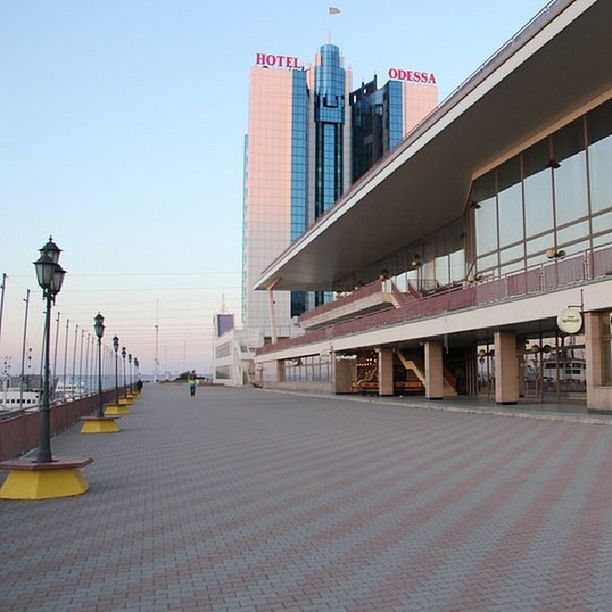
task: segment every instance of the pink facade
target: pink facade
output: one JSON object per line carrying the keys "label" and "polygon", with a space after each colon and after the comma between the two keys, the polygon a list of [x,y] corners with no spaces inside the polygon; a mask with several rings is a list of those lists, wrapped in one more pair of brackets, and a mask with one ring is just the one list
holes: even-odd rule
{"label": "pink facade", "polygon": [[426,117],[438,106],[438,89],[437,85],[429,85],[407,82],[403,82],[403,97],[404,105],[403,114],[404,136],[409,133]]}
{"label": "pink facade", "polygon": [[[250,75],[250,95],[248,137],[248,164],[246,212],[246,315],[245,325],[250,328],[263,328],[266,336],[270,336],[269,304],[266,293],[251,290],[253,282],[269,264],[289,246],[290,226],[292,71],[252,67]],[[275,318],[278,335],[288,335],[289,317],[289,294],[275,296]]]}

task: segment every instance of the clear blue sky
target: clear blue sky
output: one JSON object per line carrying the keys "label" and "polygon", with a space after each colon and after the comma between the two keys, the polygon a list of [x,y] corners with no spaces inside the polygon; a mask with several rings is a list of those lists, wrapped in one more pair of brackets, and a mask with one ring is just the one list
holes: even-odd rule
{"label": "clear blue sky", "polygon": [[[153,366],[154,326],[159,311],[161,365],[175,371],[185,366],[209,371],[211,320],[224,292],[228,310],[240,313],[242,146],[247,121],[248,71],[258,51],[296,56],[307,64],[328,35],[328,27],[354,73],[355,85],[377,72],[382,83],[390,66],[421,69],[437,74],[441,100],[545,5],[546,0],[439,0],[419,1],[359,0],[291,2],[272,1],[138,0],[4,0],[0,5],[0,271],[9,274],[0,356],[12,355],[12,372],[19,370],[25,289],[33,289],[32,314],[27,343],[39,351],[43,307],[31,264],[50,232],[63,251],[61,262],[68,272],[57,306],[62,316],[89,328],[98,309],[106,315],[108,337],[116,333],[149,372]],[[341,8],[341,15],[328,17],[328,6]]]}

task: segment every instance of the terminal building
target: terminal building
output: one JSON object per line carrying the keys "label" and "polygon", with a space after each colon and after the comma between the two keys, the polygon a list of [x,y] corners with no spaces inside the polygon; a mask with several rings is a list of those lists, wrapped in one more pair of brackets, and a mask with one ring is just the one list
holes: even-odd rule
{"label": "terminal building", "polygon": [[[269,387],[328,391],[338,393],[419,394],[435,400],[457,396],[485,397],[499,403],[563,401],[585,403],[590,409],[612,411],[612,73],[611,2],[604,0],[558,0],[548,5],[390,151],[367,170],[353,155],[352,172],[357,179],[333,205],[254,279],[252,284],[269,303],[269,310],[295,292],[330,294],[337,298],[299,315],[300,336],[277,339],[258,349],[255,359],[258,384]],[[377,89],[369,83],[354,98],[362,102]]]}

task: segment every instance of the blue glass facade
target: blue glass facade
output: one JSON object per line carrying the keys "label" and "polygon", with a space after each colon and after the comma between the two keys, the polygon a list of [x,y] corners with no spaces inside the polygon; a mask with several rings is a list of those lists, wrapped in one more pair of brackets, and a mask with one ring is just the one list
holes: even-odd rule
{"label": "blue glass facade", "polygon": [[385,93],[387,98],[388,114],[388,137],[386,150],[384,152],[393,148],[403,139],[403,86],[401,82],[397,81],[389,81],[385,87]]}
{"label": "blue glass facade", "polygon": [[[292,82],[292,130],[291,135],[292,141],[291,180],[291,212],[290,239],[293,243],[305,232],[308,223],[307,204],[308,164],[308,95],[306,77],[306,71],[293,71]],[[290,309],[290,317],[298,316],[305,312],[307,307],[307,292],[291,292]]]}
{"label": "blue glass facade", "polygon": [[345,120],[345,72],[340,63],[340,51],[335,45],[327,44],[320,48],[321,61],[315,71],[314,111],[315,133],[315,218],[317,218],[331,207],[343,191],[343,131]]}
{"label": "blue glass facade", "polygon": [[399,144],[404,135],[404,127],[403,112],[404,104],[402,83],[398,81],[389,81],[382,89],[377,89],[377,81],[376,76],[373,81],[365,84],[350,94],[350,101],[352,121],[352,181],[354,182],[385,154]]}
{"label": "blue glass facade", "polygon": [[307,227],[307,178],[308,170],[307,157],[308,149],[307,145],[308,125],[308,95],[305,71],[294,71],[292,81],[292,149],[291,172],[291,242],[293,242],[303,234]]}

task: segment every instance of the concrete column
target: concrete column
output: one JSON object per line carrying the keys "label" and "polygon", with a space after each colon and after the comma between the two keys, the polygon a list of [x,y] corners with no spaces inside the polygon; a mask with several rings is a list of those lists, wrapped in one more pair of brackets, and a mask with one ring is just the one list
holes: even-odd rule
{"label": "concrete column", "polygon": [[273,289],[274,288],[271,287],[267,288],[269,311],[271,336],[272,343],[276,343],[277,340],[276,335],[275,314],[274,303],[275,305]]}
{"label": "concrete column", "polygon": [[596,312],[588,312],[584,314],[585,320],[585,346],[587,393],[588,398],[589,391],[596,387],[603,385],[602,335],[601,332],[601,314]]}
{"label": "concrete column", "polygon": [[494,334],[495,358],[495,387],[496,403],[501,404],[513,404],[518,402],[519,398],[519,365],[517,355],[516,337],[514,332],[508,331],[496,331]]}
{"label": "concrete column", "polygon": [[333,355],[334,367],[334,391],[336,394],[345,393],[350,393],[352,390],[352,384],[356,379],[356,360],[339,360]]}
{"label": "concrete column", "polygon": [[283,364],[282,360],[276,360],[275,363],[275,383],[278,383],[283,382],[284,378],[284,371]]}
{"label": "concrete column", "polygon": [[379,395],[382,396],[390,396],[394,395],[393,364],[393,353],[392,349],[384,348],[380,348],[378,355],[378,373]]}
{"label": "concrete column", "polygon": [[443,350],[442,343],[438,340],[429,340],[424,343],[425,385],[425,397],[429,399],[443,399],[444,395],[443,356]]}

